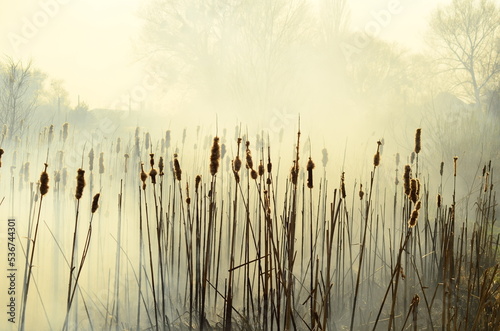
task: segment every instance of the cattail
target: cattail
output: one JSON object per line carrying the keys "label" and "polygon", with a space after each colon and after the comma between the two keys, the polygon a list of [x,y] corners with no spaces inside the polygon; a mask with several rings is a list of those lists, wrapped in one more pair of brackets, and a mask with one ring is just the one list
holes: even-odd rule
{"label": "cattail", "polygon": [[224,157],[226,153],[226,146],[225,144],[221,144],[220,158],[223,159],[224,159]]}
{"label": "cattail", "polygon": [[419,128],[416,130],[415,139],[415,146],[414,151],[417,155],[420,152],[421,148],[421,128]]}
{"label": "cattail", "polygon": [[160,157],[158,166],[160,171],[159,175],[162,176],[164,175],[163,168],[164,170],[164,162],[163,157]]}
{"label": "cattail", "polygon": [[270,177],[268,177],[266,181],[266,183],[267,185],[271,185],[272,182]]}
{"label": "cattail", "polygon": [[119,137],[117,138],[116,149],[116,153],[119,154],[121,149],[121,138]]}
{"label": "cattail", "polygon": [[201,176],[199,175],[197,175],[195,179],[195,192],[198,193],[199,186],[201,182]]}
{"label": "cattail", "polygon": [[89,159],[89,171],[93,171],[94,157],[94,152],[93,148],[92,148],[89,153],[88,155]]}
{"label": "cattail", "polygon": [[99,162],[99,174],[103,174],[104,172],[104,165],[103,152],[100,153]]}
{"label": "cattail", "polygon": [[151,133],[147,132],[145,138],[145,149],[148,150],[150,146],[150,134]]}
{"label": "cattail", "polygon": [[238,155],[237,155],[233,163],[233,167],[235,172],[239,172],[239,171],[241,168],[242,162]]}
{"label": "cattail", "polygon": [[85,186],[85,182],[84,175],[85,171],[80,168],[80,169],[77,170],[77,184],[75,196],[78,201],[82,196],[83,194],[83,190]]}
{"label": "cattail", "polygon": [[405,165],[405,170],[403,178],[404,178],[404,186],[405,194],[409,196],[411,192],[410,182],[411,176],[411,169],[410,165]]}
{"label": "cattail", "polygon": [[152,168],[149,173],[149,175],[151,178],[152,184],[156,184],[156,180],[157,170],[153,168]]}
{"label": "cattail", "polygon": [[323,167],[327,167],[326,166],[328,162],[328,152],[326,148],[323,148],[322,153],[322,163]]}
{"label": "cattail", "polygon": [[487,192],[488,188],[488,182],[489,176],[489,172],[486,172],[485,181],[484,192]]}
{"label": "cattail", "polygon": [[415,210],[420,210],[421,208],[421,200],[418,200],[415,206]]}
{"label": "cattail", "polygon": [[23,174],[25,182],[28,182],[29,180],[29,170],[30,162],[26,162],[24,165],[23,170]]}
{"label": "cattail", "polygon": [[410,163],[413,164],[415,159],[415,154],[416,156],[415,152],[412,152],[410,158]]}
{"label": "cattail", "polygon": [[378,146],[377,147],[377,151],[375,155],[374,154],[374,158],[373,162],[375,168],[376,167],[380,165],[380,147],[382,143],[380,140],[378,141],[377,142]]}
{"label": "cattail", "polygon": [[165,147],[167,150],[170,146],[171,132],[170,130],[169,130],[167,130],[165,136]]}
{"label": "cattail", "polygon": [[154,154],[153,153],[149,154],[150,156],[150,165],[153,169],[154,165]]}
{"label": "cattail", "polygon": [[181,177],[182,173],[179,162],[177,158],[177,154],[174,154],[174,172],[175,176],[178,181],[181,181]]}
{"label": "cattail", "polygon": [[410,186],[410,198],[413,203],[417,203],[415,202],[418,200],[419,188],[419,184],[418,179],[411,179]]}
{"label": "cattail", "polygon": [[453,158],[454,162],[454,177],[456,177],[457,171],[457,164],[458,156],[456,156]]}
{"label": "cattail", "polygon": [[347,198],[346,197],[345,182],[345,172],[342,172],[341,179],[341,194],[343,199]]}
{"label": "cattail", "polygon": [[307,187],[311,189],[313,188],[313,170],[315,166],[314,162],[312,160],[310,156],[307,164],[306,169],[308,173],[307,182]]}
{"label": "cattail", "polygon": [[135,153],[138,158],[140,155],[140,141],[138,136],[136,136],[135,139]]}
{"label": "cattail", "polygon": [[440,169],[440,176],[442,176],[443,175],[444,163],[445,162],[441,162]]}
{"label": "cattail", "polygon": [[290,172],[291,180],[294,185],[298,184],[297,183],[298,175],[298,167],[296,162],[294,159],[293,164],[293,165]]}
{"label": "cattail", "polygon": [[270,174],[272,171],[272,165],[270,155],[270,151],[268,151],[268,157],[267,168],[267,172]]}
{"label": "cattail", "polygon": [[41,173],[40,180],[40,192],[41,196],[44,196],[48,191],[49,185],[48,187],[49,178],[47,172],[46,172],[48,165],[47,163],[44,163],[45,167],[45,170]]}
{"label": "cattail", "polygon": [[128,167],[129,154],[127,152],[125,155],[124,153],[125,163],[125,170],[124,168],[125,173],[127,173]]}
{"label": "cattail", "polygon": [[258,169],[258,172],[259,176],[263,176],[264,172],[265,172],[263,162],[261,159],[260,162]]}
{"label": "cattail", "polygon": [[441,194],[438,194],[437,197],[437,207],[440,208],[442,204],[442,199]]}
{"label": "cattail", "polygon": [[191,201],[191,199],[189,195],[189,185],[190,184],[186,183],[186,203],[189,205]]}
{"label": "cattail", "polygon": [[255,180],[257,179],[258,175],[257,171],[256,171],[253,169],[251,169],[251,178]]}
{"label": "cattail", "polygon": [[67,140],[68,136],[68,129],[69,125],[67,122],[63,124],[63,132],[62,134],[63,138],[63,142],[65,142]]}
{"label": "cattail", "polygon": [[145,173],[144,169],[144,165],[141,161],[141,171],[140,178],[143,184],[142,187],[143,190],[145,190],[146,186],[146,180],[148,175]]}
{"label": "cattail", "polygon": [[221,154],[219,143],[219,138],[214,136],[213,140],[213,144],[211,149],[210,162],[210,172],[213,177],[217,172],[219,166],[219,162]]}
{"label": "cattail", "polygon": [[250,143],[248,140],[246,143],[246,168],[249,169],[253,169],[253,164],[251,152],[249,148]]}
{"label": "cattail", "polygon": [[419,211],[415,209],[412,212],[410,219],[408,222],[408,224],[409,228],[413,228],[417,223],[418,218],[419,214]]}
{"label": "cattail", "polygon": [[4,150],[0,148],[0,168],[2,164],[1,162],[1,158],[4,153]]}
{"label": "cattail", "polygon": [[364,196],[364,191],[362,189],[363,185],[361,184],[360,183],[360,187],[359,194],[360,200],[362,200]]}
{"label": "cattail", "polygon": [[100,193],[98,193],[94,195],[91,208],[91,212],[92,214],[95,213],[99,206],[98,203],[100,195]]}
{"label": "cattail", "polygon": [[49,128],[48,139],[48,143],[51,144],[53,140],[54,134],[54,125],[51,124]]}
{"label": "cattail", "polygon": [[59,183],[61,180],[61,175],[60,171],[55,171],[54,174],[54,179],[55,183]]}

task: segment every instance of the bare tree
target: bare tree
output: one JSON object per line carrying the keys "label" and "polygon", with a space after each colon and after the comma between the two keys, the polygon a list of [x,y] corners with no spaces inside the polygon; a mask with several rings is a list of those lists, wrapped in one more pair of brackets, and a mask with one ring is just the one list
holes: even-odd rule
{"label": "bare tree", "polygon": [[446,72],[452,72],[455,80],[454,87],[470,100],[475,102],[477,106],[481,109],[481,99],[490,85],[500,73],[500,8],[491,0],[454,0],[451,4],[436,10],[430,20],[431,36],[431,45],[439,54],[440,63]]}
{"label": "bare tree", "polygon": [[39,87],[37,82],[34,78],[31,61],[24,65],[21,61],[16,62],[12,59],[8,58],[5,64],[1,67],[0,76],[0,124],[8,126],[9,137],[13,137],[22,134],[28,119],[37,106],[38,100],[38,93]]}

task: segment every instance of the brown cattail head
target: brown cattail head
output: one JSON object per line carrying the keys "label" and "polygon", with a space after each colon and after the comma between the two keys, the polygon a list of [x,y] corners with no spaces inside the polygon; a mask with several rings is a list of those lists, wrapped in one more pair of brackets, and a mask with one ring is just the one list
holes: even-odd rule
{"label": "brown cattail head", "polygon": [[418,200],[416,204],[415,205],[415,210],[420,210],[421,208],[421,200]]}
{"label": "brown cattail head", "polygon": [[241,168],[242,162],[238,155],[237,155],[233,163],[233,170],[238,173]]}
{"label": "brown cattail head", "polygon": [[265,172],[263,162],[261,159],[260,162],[258,169],[258,172],[259,176],[263,176],[264,172]]}
{"label": "brown cattail head", "polygon": [[158,166],[160,171],[159,174],[161,176],[165,175],[164,174],[163,170],[164,168],[164,162],[163,157],[160,157]]}
{"label": "brown cattail head", "polygon": [[453,158],[454,162],[454,177],[456,177],[457,171],[457,164],[458,156],[456,156]]}
{"label": "brown cattail head", "polygon": [[174,154],[174,172],[175,176],[178,181],[181,181],[182,175],[182,170],[181,170],[179,162],[177,158],[177,154]]}
{"label": "brown cattail head", "polygon": [[251,173],[251,178],[255,180],[257,179],[258,175],[257,171],[256,171],[253,169],[252,168],[250,175]]}
{"label": "brown cattail head", "polygon": [[442,204],[442,199],[441,194],[438,194],[437,197],[437,207],[440,208]]}
{"label": "brown cattail head", "polygon": [[486,172],[485,180],[484,191],[485,192],[487,192],[488,188],[489,172]]}
{"label": "brown cattail head", "polygon": [[150,156],[150,165],[152,169],[154,166],[154,162],[155,164],[154,159],[154,154],[153,153],[149,154]]}
{"label": "brown cattail head", "polygon": [[315,165],[310,156],[306,167],[307,173],[308,171],[307,184],[308,188],[312,189],[313,187],[313,170],[315,167]]}
{"label": "brown cattail head", "polygon": [[197,175],[195,179],[195,192],[198,193],[199,186],[201,182],[201,176],[199,175]]}
{"label": "brown cattail head", "polygon": [[0,168],[1,166],[1,158],[4,153],[4,150],[0,148]]}
{"label": "brown cattail head", "polygon": [[89,159],[89,170],[91,171],[93,170],[94,158],[94,152],[93,148],[92,148],[89,153],[88,155]]}
{"label": "brown cattail head", "polygon": [[364,192],[362,188],[363,186],[364,185],[360,184],[360,188],[359,193],[360,200],[362,200],[364,196]]}
{"label": "brown cattail head", "polygon": [[98,193],[94,195],[91,208],[91,212],[92,214],[95,213],[99,206],[98,203],[100,195],[100,193]]}
{"label": "brown cattail head", "polygon": [[251,152],[249,148],[250,143],[248,140],[246,143],[246,168],[249,169],[253,169],[253,162]]}
{"label": "brown cattail head", "polygon": [[268,157],[267,168],[267,172],[270,174],[272,171],[272,165],[270,155],[270,147],[268,147]]}
{"label": "brown cattail head", "polygon": [[374,158],[373,162],[375,168],[376,167],[380,165],[380,147],[382,143],[380,140],[378,141],[377,142],[377,150],[375,156],[374,154]]}
{"label": "brown cattail head", "polygon": [[143,190],[145,190],[146,186],[146,180],[148,175],[145,173],[144,169],[144,165],[141,161],[141,171],[140,178],[143,184],[142,187]]}
{"label": "brown cattail head", "polygon": [[444,162],[441,162],[440,167],[440,176],[443,176]]}
{"label": "brown cattail head", "polygon": [[85,171],[80,168],[80,169],[77,170],[77,175],[76,180],[77,178],[77,184],[75,196],[78,201],[82,196],[83,194],[83,190],[85,186],[85,182],[84,175]]}
{"label": "brown cattail head", "polygon": [[48,164],[46,163],[44,163],[45,167],[44,171],[41,173],[40,180],[40,193],[42,197],[48,192],[49,185],[48,187],[49,178],[46,169],[47,171]]}
{"label": "brown cattail head", "polygon": [[342,172],[341,179],[341,194],[343,199],[347,198],[346,197],[345,182],[345,172]]}
{"label": "brown cattail head", "polygon": [[191,199],[189,193],[189,185],[186,181],[186,203],[189,205],[191,201]]}
{"label": "brown cattail head", "polygon": [[213,140],[213,144],[211,148],[210,163],[210,172],[213,177],[217,172],[219,166],[219,162],[221,154],[219,142],[219,137],[214,137]]}
{"label": "brown cattail head", "polygon": [[128,171],[128,165],[129,155],[127,152],[125,155],[124,153],[125,161],[125,165],[124,170],[126,174]]}
{"label": "brown cattail head", "polygon": [[411,178],[411,169],[410,165],[405,165],[405,170],[403,178],[404,180],[404,186],[405,194],[409,196],[411,192],[410,182]]}
{"label": "brown cattail head", "polygon": [[156,182],[157,170],[153,168],[152,168],[149,173],[149,175],[151,178],[152,184],[156,184]]}
{"label": "brown cattail head", "polygon": [[416,130],[415,139],[415,146],[414,151],[417,155],[420,152],[421,148],[421,128],[419,128]]}
{"label": "brown cattail head", "polygon": [[293,164],[293,165],[290,172],[291,180],[294,185],[297,185],[298,175],[298,167],[296,162],[294,159]]}
{"label": "brown cattail head", "polygon": [[418,218],[419,214],[419,211],[415,209],[412,212],[410,219],[408,222],[408,224],[409,228],[413,228],[417,223]]}
{"label": "brown cattail head", "polygon": [[410,186],[410,198],[413,203],[416,203],[418,199],[419,191],[419,183],[418,179],[411,179]]}
{"label": "brown cattail head", "polygon": [[99,174],[103,174],[104,172],[104,161],[103,154],[105,153],[101,152],[100,154],[99,161]]}

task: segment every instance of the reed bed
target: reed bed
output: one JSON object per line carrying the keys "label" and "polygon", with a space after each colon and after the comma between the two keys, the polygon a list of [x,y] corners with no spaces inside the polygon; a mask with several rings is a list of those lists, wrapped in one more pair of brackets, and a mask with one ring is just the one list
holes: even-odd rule
{"label": "reed bed", "polygon": [[[265,132],[253,141],[237,127],[233,139],[224,134],[204,137],[196,130],[193,152],[188,152],[186,128],[178,138],[169,130],[159,134],[136,127],[135,132],[84,147],[78,167],[70,168],[69,155],[79,133],[65,123],[60,131],[53,126],[34,137],[1,142],[0,192],[8,198],[0,207],[18,218],[17,237],[26,263],[18,266],[24,273],[19,318],[13,329],[26,330],[305,330],[493,330],[500,329],[499,227],[497,223],[494,166],[491,161],[481,166],[472,187],[474,206],[466,206],[456,180],[460,173],[460,159],[440,160],[431,165],[426,157],[425,131],[416,129],[414,146],[404,166],[398,153],[395,158],[384,153],[384,140],[374,141],[371,162],[368,154],[365,169],[372,169],[358,178],[347,167],[337,174],[328,173],[329,154],[326,148],[315,154],[309,143],[304,144],[299,124],[288,160],[273,142],[265,141]],[[389,183],[379,173],[382,167],[395,167],[394,180]],[[45,164],[40,179],[30,177],[29,166]],[[98,155],[98,181],[94,169],[94,155]],[[49,191],[49,168],[54,183]],[[322,169],[312,161],[321,158]],[[83,194],[88,180],[89,194]]]}

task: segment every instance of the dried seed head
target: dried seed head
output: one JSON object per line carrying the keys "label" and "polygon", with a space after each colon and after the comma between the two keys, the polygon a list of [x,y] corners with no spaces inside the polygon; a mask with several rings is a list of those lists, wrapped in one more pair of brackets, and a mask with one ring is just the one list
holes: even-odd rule
{"label": "dried seed head", "polygon": [[226,146],[225,144],[221,144],[220,158],[223,159],[224,159],[226,152]]}
{"label": "dried seed head", "polygon": [[199,175],[197,175],[195,179],[195,192],[198,193],[199,186],[201,181],[201,176]]}
{"label": "dried seed head", "polygon": [[362,189],[363,185],[361,184],[360,183],[360,187],[359,194],[360,200],[362,200],[364,196],[364,193]]}
{"label": "dried seed head", "polygon": [[174,154],[174,172],[175,176],[178,181],[181,181],[182,175],[182,170],[181,170],[179,162],[177,158],[177,154]]}
{"label": "dried seed head", "polygon": [[415,139],[415,146],[414,151],[417,155],[420,152],[421,148],[421,128],[419,128],[416,130]]}
{"label": "dried seed head", "polygon": [[272,182],[270,177],[268,177],[266,181],[266,183],[267,185],[271,185]]}
{"label": "dried seed head", "polygon": [[129,154],[125,153],[127,154],[124,154],[125,160],[125,166],[124,170],[126,174],[128,171],[128,166]]}
{"label": "dried seed head", "polygon": [[89,159],[89,171],[92,171],[93,170],[94,158],[94,152],[93,148],[92,148],[89,153],[88,155]]}
{"label": "dried seed head", "polygon": [[100,153],[99,162],[99,174],[103,174],[104,172],[104,165],[103,152]]}
{"label": "dried seed head", "polygon": [[49,178],[46,169],[47,171],[48,164],[46,163],[44,163],[45,167],[45,170],[41,173],[40,180],[40,193],[42,197],[48,192],[49,185],[48,187]]}
{"label": "dried seed head", "polygon": [[313,170],[315,166],[315,165],[310,156],[306,167],[307,173],[308,171],[307,184],[308,188],[312,189],[313,187]]}
{"label": "dried seed head", "polygon": [[251,171],[251,178],[255,180],[257,179],[258,175],[257,170],[256,172],[253,168]]}
{"label": "dried seed head", "polygon": [[0,148],[0,168],[1,166],[1,158],[4,153],[4,150]]}
{"label": "dried seed head", "polygon": [[441,162],[440,167],[440,176],[443,176],[444,162]]}
{"label": "dried seed head", "polygon": [[484,191],[485,192],[487,192],[488,188],[489,172],[486,172],[485,180]]}
{"label": "dried seed head", "polygon": [[442,199],[441,194],[438,194],[437,197],[437,207],[440,208],[442,204]]}
{"label": "dried seed head", "polygon": [[189,193],[189,185],[187,181],[186,183],[186,203],[189,205],[191,201],[191,199]]}
{"label": "dried seed head", "polygon": [[270,155],[270,147],[268,147],[268,157],[267,168],[267,172],[270,174],[272,171],[272,165]]}
{"label": "dried seed head", "polygon": [[150,165],[152,169],[154,166],[154,162],[155,164],[154,159],[154,154],[153,153],[149,154],[150,156]]}
{"label": "dried seed head", "polygon": [[380,165],[380,147],[382,143],[380,140],[378,141],[377,142],[377,150],[374,156],[373,163],[375,168],[376,167]]}
{"label": "dried seed head", "polygon": [[458,156],[456,156],[453,158],[454,162],[454,177],[456,177],[457,171],[457,164]]}
{"label": "dried seed head", "polygon": [[152,168],[149,173],[149,175],[151,178],[152,184],[156,184],[156,180],[157,170],[153,168]]}
{"label": "dried seed head", "polygon": [[421,200],[417,201],[417,202],[415,206],[415,210],[420,210],[421,208]]}
{"label": "dried seed head", "polygon": [[233,167],[235,172],[239,172],[239,171],[241,168],[242,163],[241,160],[238,155],[237,155],[233,163]]}
{"label": "dried seed head", "polygon": [[213,144],[211,148],[210,163],[210,172],[213,177],[217,172],[219,166],[219,162],[221,154],[219,143],[219,138],[214,136],[213,140]]}
{"label": "dried seed head", "polygon": [[345,181],[345,172],[343,172],[341,176],[341,190],[342,198],[344,199],[346,198]]}
{"label": "dried seed head", "polygon": [[419,214],[419,211],[415,209],[412,212],[410,220],[409,219],[408,224],[409,228],[414,228],[412,227],[416,226]]}
{"label": "dried seed head", "polygon": [[411,169],[410,165],[405,165],[405,170],[403,178],[404,180],[404,186],[405,194],[409,196],[411,192],[410,182],[411,178]]}
{"label": "dried seed head", "polygon": [[82,196],[83,194],[83,190],[85,186],[85,182],[84,175],[85,171],[80,168],[80,169],[77,170],[77,175],[76,180],[77,178],[77,184],[75,196],[78,201]]}
{"label": "dried seed head", "polygon": [[251,152],[249,148],[249,141],[247,141],[246,146],[246,168],[249,169],[253,169],[253,162]]}
{"label": "dried seed head", "polygon": [[100,193],[98,193],[94,195],[92,203],[91,212],[92,214],[95,213],[95,212],[98,208],[99,207],[98,203],[100,195]]}
{"label": "dried seed head", "polygon": [[410,163],[413,164],[415,159],[415,154],[416,156],[415,152],[412,152],[410,158]]}
{"label": "dried seed head", "polygon": [[290,175],[292,183],[295,185],[297,185],[298,173],[298,168],[296,164],[296,162],[294,159],[293,164],[293,165],[290,171]]}
{"label": "dried seed head", "polygon": [[416,203],[418,199],[419,187],[418,189],[419,183],[417,179],[411,179],[410,188],[410,198],[413,203]]}
{"label": "dried seed head", "polygon": [[164,162],[163,157],[160,157],[158,166],[160,171],[159,175],[162,176],[164,175],[163,168],[164,170]]}
{"label": "dried seed head", "polygon": [[140,178],[143,184],[142,187],[143,190],[145,190],[146,186],[146,180],[148,175],[145,173],[144,169],[144,165],[145,164],[141,163],[141,171]]}
{"label": "dried seed head", "polygon": [[116,149],[116,153],[119,154],[121,149],[121,138],[119,137],[117,138]]}

